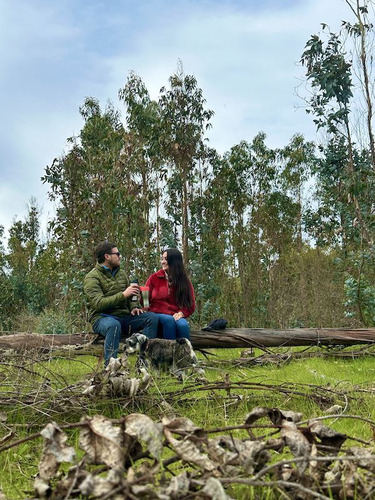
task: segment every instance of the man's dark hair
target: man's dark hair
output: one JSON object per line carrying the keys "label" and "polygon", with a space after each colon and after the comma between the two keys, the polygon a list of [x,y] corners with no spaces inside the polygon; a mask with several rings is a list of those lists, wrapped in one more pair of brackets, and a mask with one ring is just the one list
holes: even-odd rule
{"label": "man's dark hair", "polygon": [[95,249],[95,256],[99,264],[103,263],[105,260],[105,254],[111,254],[111,250],[117,246],[116,244],[109,242],[106,241],[104,242],[99,243]]}

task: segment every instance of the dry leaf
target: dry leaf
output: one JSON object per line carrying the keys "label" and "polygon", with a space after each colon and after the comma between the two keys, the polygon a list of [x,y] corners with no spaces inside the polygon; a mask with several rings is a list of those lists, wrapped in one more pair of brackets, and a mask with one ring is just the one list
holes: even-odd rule
{"label": "dry leaf", "polygon": [[[286,444],[290,449],[294,457],[304,457],[309,458],[311,450],[311,446],[309,442],[305,436],[298,430],[294,422],[284,421],[282,424],[281,435],[284,439]],[[298,462],[297,467],[300,473],[303,473],[306,468],[308,464],[307,459],[306,461]]]}
{"label": "dry leaf", "polygon": [[[215,471],[219,464],[217,464],[210,460],[206,453],[200,450],[202,443],[196,444],[192,441],[197,441],[197,439],[194,435],[195,430],[201,431],[201,429],[197,427],[188,419],[175,419],[168,424],[164,426],[164,433],[166,438],[180,458],[189,462],[195,463],[207,471]],[[194,433],[190,434],[188,433],[183,439],[174,439],[172,432],[177,430],[180,432],[188,432],[188,428]]]}
{"label": "dry leaf", "polygon": [[123,468],[124,464],[123,437],[122,430],[112,424],[110,420],[100,415],[89,418],[85,418],[80,420],[88,425],[81,428],[79,441],[81,448],[85,451],[90,462],[99,465],[104,464],[112,468]]}
{"label": "dry leaf", "polygon": [[109,362],[105,370],[107,373],[109,377],[113,377],[117,375],[120,371],[123,374],[127,374],[129,373],[127,360],[126,356],[120,356],[122,357],[114,358],[110,358]]}
{"label": "dry leaf", "polygon": [[309,425],[309,429],[311,433],[314,437],[319,439],[322,445],[332,447],[334,453],[338,452],[343,444],[347,438],[347,436],[328,427],[322,424],[318,421],[312,421]]}
{"label": "dry leaf", "polygon": [[171,420],[165,417],[162,421],[165,427],[168,427],[169,430],[183,435],[196,436],[200,438],[205,438],[206,434],[202,427],[196,426],[190,419],[183,417],[174,418]]}
{"label": "dry leaf", "polygon": [[34,487],[37,498],[47,498],[50,496],[51,488],[49,482],[45,480],[38,475],[37,475],[34,481]]}
{"label": "dry leaf", "polygon": [[75,456],[75,452],[74,448],[67,445],[67,436],[59,427],[56,423],[53,422],[46,425],[46,427],[40,433],[44,440],[44,445],[42,457],[39,466],[39,474],[40,478],[49,481],[56,473],[61,462],[67,462],[72,463]]}
{"label": "dry leaf", "polygon": [[222,485],[218,479],[211,477],[206,481],[206,483],[204,487],[201,491],[203,493],[210,499],[213,500],[231,500],[231,497],[228,496],[225,491]]}
{"label": "dry leaf", "polygon": [[277,408],[274,408],[270,410],[269,414],[271,421],[274,425],[282,425],[284,421],[293,422],[293,423],[297,423],[302,420],[302,418],[303,414],[299,412],[295,412],[287,410],[281,410]]}
{"label": "dry leaf", "polygon": [[123,355],[121,358],[111,358],[109,363],[104,372],[98,375],[85,383],[84,387],[83,394],[92,397],[100,395],[106,397],[120,397],[125,396],[134,397],[138,392],[147,390],[150,380],[150,376],[146,370],[141,370],[142,374],[142,378],[130,378],[127,361],[127,357]]}
{"label": "dry leaf", "polygon": [[270,408],[262,407],[256,407],[246,416],[245,423],[247,425],[251,425],[257,420],[266,416],[268,416],[269,412],[271,411]]}
{"label": "dry leaf", "polygon": [[228,436],[222,436],[208,441],[208,453],[210,458],[216,462],[218,462],[223,466],[229,465],[234,466],[242,466],[244,469],[246,474],[249,475],[253,474],[254,470],[259,466],[259,462],[262,464],[270,459],[269,453],[265,451],[265,455],[261,461],[259,460],[261,452],[263,452],[265,446],[264,442],[258,441],[242,440]]}
{"label": "dry leaf", "polygon": [[183,496],[188,494],[190,485],[190,483],[186,471],[176,476],[172,477],[170,483],[165,492],[172,500],[179,500]]}
{"label": "dry leaf", "polygon": [[125,432],[131,436],[136,438],[140,441],[146,443],[148,449],[154,458],[160,460],[163,447],[163,433],[161,424],[155,424],[151,418],[143,414],[130,414],[125,419]]}
{"label": "dry leaf", "polygon": [[158,493],[154,486],[150,485],[134,485],[130,488],[133,494],[133,498],[139,499],[152,500],[170,500],[170,497],[162,493]]}
{"label": "dry leaf", "polygon": [[[102,477],[94,476],[90,474],[87,475],[84,481],[80,484],[79,489],[83,495],[92,498],[96,498],[100,499],[107,495],[108,495],[120,486],[123,485],[126,492],[126,483],[121,472],[115,469],[111,469],[108,473],[107,477]],[[111,496],[111,498],[127,498],[123,495],[118,496]]]}
{"label": "dry leaf", "polygon": [[298,423],[302,418],[302,413],[299,413],[287,410],[281,410],[277,408],[256,407],[246,416],[245,423],[247,425],[251,425],[257,420],[266,416],[268,416],[274,425],[280,425],[284,420],[293,422]]}
{"label": "dry leaf", "polygon": [[359,467],[368,470],[373,473],[375,473],[375,455],[373,454],[367,449],[354,446],[348,449],[347,454],[356,456],[356,461]]}

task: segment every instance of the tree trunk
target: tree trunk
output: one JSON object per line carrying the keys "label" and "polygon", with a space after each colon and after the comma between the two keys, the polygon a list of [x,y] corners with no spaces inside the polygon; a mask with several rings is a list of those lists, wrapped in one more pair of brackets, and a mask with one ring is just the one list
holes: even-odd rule
{"label": "tree trunk", "polygon": [[[368,344],[375,344],[375,328],[367,329],[359,329],[335,328],[319,329],[307,328],[279,330],[263,329],[237,328],[239,329],[227,329],[218,331],[195,330],[191,332],[191,341],[194,348],[239,348],[252,347],[259,348],[301,346],[324,346]],[[43,335],[32,333],[17,333],[0,336],[0,349],[13,349],[19,351],[27,351],[35,349],[46,351],[65,346],[80,346],[84,347],[102,341],[103,338],[92,333],[63,334],[53,335]]]}
{"label": "tree trunk", "polygon": [[203,330],[191,332],[191,342],[194,347],[205,348],[230,348],[257,347],[262,348],[266,347],[303,346],[318,345],[316,346],[345,345],[353,345],[367,343],[375,343],[375,328],[369,329],[359,329],[335,328],[319,329],[307,328],[279,330],[251,328],[240,328],[236,329],[228,329],[217,331],[205,331]]}

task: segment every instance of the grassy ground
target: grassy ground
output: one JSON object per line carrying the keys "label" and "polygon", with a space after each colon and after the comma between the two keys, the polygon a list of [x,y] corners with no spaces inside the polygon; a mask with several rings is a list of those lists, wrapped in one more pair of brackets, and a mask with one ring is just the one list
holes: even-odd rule
{"label": "grassy ground", "polygon": [[[24,442],[5,451],[1,451],[9,433],[13,433],[11,441],[20,440],[40,431],[46,423],[54,421],[61,425],[78,422],[83,415],[101,414],[112,419],[134,412],[146,413],[156,421],[172,410],[175,414],[189,418],[196,424],[207,430],[244,423],[246,415],[255,407],[263,406],[301,412],[304,419],[323,416],[332,405],[340,405],[339,413],[375,420],[375,366],[373,357],[365,356],[358,358],[317,357],[261,366],[239,365],[235,362],[240,356],[240,350],[221,350],[211,350],[216,355],[207,360],[200,356],[205,365],[208,383],[198,385],[191,377],[181,383],[165,373],[155,378],[147,396],[135,401],[112,399],[90,400],[80,397],[78,389],[82,380],[91,376],[98,368],[98,358],[90,356],[39,360],[20,358],[0,365],[0,485],[7,498],[12,499],[32,497],[33,478],[37,471],[42,449],[41,438]],[[356,439],[373,440],[373,431],[368,423],[354,418],[333,418],[326,423],[336,430],[351,436],[357,445]],[[254,498],[254,491],[238,487],[230,489],[233,498]],[[77,442],[78,431],[72,429],[70,436],[72,446]],[[269,492],[265,492],[256,498],[268,498]],[[262,355],[261,351],[255,350],[255,357]],[[273,353],[284,353],[281,348]]]}

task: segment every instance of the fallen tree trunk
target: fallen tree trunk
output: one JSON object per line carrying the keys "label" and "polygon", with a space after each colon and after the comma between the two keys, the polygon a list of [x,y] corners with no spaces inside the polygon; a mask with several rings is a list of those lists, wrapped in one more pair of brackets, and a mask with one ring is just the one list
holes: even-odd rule
{"label": "fallen tree trunk", "polygon": [[45,335],[33,333],[22,333],[0,335],[0,349],[2,350],[11,349],[17,351],[27,351],[35,349],[45,351],[66,346],[84,346],[91,345],[95,340],[96,336],[92,333],[61,334],[51,335]]}
{"label": "fallen tree trunk", "polygon": [[233,329],[228,329],[217,331],[207,331],[203,330],[191,332],[191,340],[194,347],[209,348],[209,347],[228,348],[258,347],[259,348],[291,346],[299,346],[322,345],[326,346],[343,345],[370,344],[375,342],[375,328],[369,329],[326,328],[322,329],[305,328],[280,330],[239,328]]}
{"label": "fallen tree trunk", "polygon": [[[322,346],[369,344],[375,344],[375,329],[354,329],[338,328],[318,329],[306,328],[281,330],[240,328],[234,329],[229,329],[217,331],[195,330],[191,331],[191,340],[194,347],[199,348],[242,348],[251,347],[265,349],[270,347],[309,346],[313,345]],[[91,333],[62,334],[54,335],[43,335],[32,333],[17,333],[0,336],[0,349],[10,349],[21,351],[36,349],[41,350],[49,350],[66,346],[86,346],[103,341],[101,337]]]}

